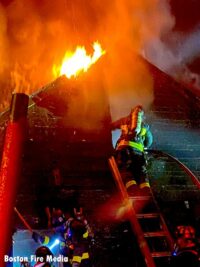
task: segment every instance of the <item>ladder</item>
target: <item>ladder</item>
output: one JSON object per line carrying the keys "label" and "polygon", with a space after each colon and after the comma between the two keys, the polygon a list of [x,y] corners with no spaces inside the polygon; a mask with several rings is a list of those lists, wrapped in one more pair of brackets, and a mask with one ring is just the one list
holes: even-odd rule
{"label": "ladder", "polygon": [[148,196],[136,196],[130,197],[127,192],[117,165],[114,157],[112,156],[109,160],[109,165],[116,184],[121,194],[123,202],[125,206],[128,219],[130,221],[133,232],[135,235],[139,245],[139,247],[147,267],[160,267],[169,266],[169,261],[174,247],[174,243],[170,233],[168,229],[164,219],[160,211],[156,201],[152,193]]}

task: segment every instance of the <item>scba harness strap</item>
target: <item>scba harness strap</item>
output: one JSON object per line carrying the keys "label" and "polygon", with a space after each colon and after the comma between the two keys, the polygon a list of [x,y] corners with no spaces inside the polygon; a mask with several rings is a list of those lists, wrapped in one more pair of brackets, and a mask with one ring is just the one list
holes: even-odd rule
{"label": "scba harness strap", "polygon": [[117,148],[117,150],[121,149],[122,146],[129,146],[140,151],[141,152],[145,151],[144,150],[144,148],[143,144],[131,141],[121,140],[117,146],[116,150]]}

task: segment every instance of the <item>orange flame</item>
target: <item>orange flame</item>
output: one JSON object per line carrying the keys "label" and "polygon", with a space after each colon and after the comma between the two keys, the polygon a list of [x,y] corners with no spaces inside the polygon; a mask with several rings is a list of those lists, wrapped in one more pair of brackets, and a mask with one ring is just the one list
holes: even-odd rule
{"label": "orange flame", "polygon": [[93,44],[93,48],[94,50],[93,55],[87,55],[87,53],[84,47],[80,47],[80,46],[77,47],[75,52],[71,53],[73,52],[68,51],[66,52],[64,58],[60,67],[54,65],[53,68],[53,72],[56,77],[61,75],[65,75],[69,78],[73,76],[76,77],[81,71],[86,72],[90,66],[96,62],[101,56],[105,54],[105,52],[101,47],[101,46],[98,42],[94,42]]}

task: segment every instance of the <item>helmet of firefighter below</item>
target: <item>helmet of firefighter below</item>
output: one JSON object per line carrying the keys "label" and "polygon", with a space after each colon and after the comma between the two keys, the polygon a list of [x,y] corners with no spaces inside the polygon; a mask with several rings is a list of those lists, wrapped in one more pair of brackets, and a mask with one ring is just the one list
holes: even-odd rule
{"label": "helmet of firefighter below", "polygon": [[75,207],[74,209],[74,214],[76,219],[79,220],[83,220],[83,216],[84,218],[83,214],[83,210],[81,207],[78,211]]}
{"label": "helmet of firefighter below", "polygon": [[52,218],[52,222],[53,226],[58,226],[62,225],[65,221],[65,217],[62,210],[58,208],[59,209],[54,209],[53,211]]}
{"label": "helmet of firefighter below", "polygon": [[42,246],[38,248],[37,249],[35,252],[36,257],[44,259],[43,260],[44,263],[46,260],[47,255],[52,256],[53,256],[53,254],[49,248],[45,246]]}

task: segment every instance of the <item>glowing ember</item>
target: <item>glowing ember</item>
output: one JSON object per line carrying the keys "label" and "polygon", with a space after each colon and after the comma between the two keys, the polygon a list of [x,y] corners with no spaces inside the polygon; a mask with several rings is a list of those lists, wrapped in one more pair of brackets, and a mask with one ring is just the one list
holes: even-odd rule
{"label": "glowing ember", "polygon": [[82,71],[86,72],[90,66],[96,62],[105,52],[106,51],[102,50],[101,45],[97,42],[96,41],[93,45],[93,49],[94,49],[93,55],[87,55],[85,48],[79,46],[77,47],[75,52],[74,53],[70,52],[66,52],[64,58],[60,67],[54,65],[53,67],[53,71],[55,75],[56,76],[65,75],[69,78],[73,76],[76,76]]}

